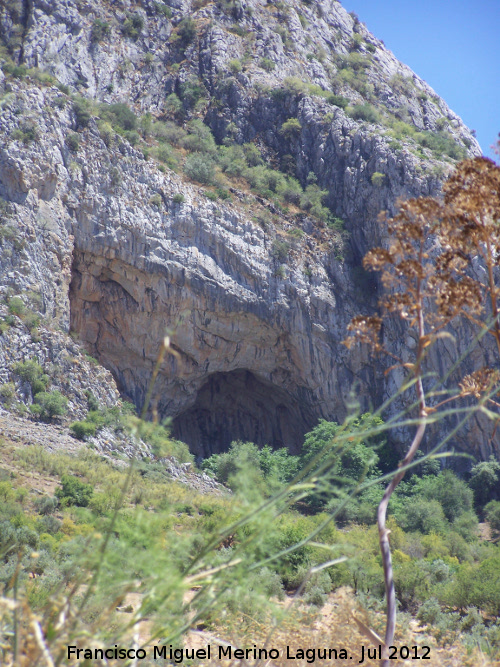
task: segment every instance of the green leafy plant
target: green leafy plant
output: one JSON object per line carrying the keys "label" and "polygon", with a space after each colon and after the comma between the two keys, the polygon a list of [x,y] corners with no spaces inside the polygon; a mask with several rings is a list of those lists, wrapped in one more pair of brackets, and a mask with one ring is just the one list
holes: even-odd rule
{"label": "green leafy plant", "polygon": [[212,158],[208,155],[194,153],[187,156],[184,166],[184,172],[189,178],[202,184],[213,184],[215,177],[215,166]]}
{"label": "green leafy plant", "polygon": [[76,133],[69,133],[66,138],[65,142],[69,149],[73,152],[78,152],[80,145],[80,138],[78,134]]}
{"label": "green leafy plant", "polygon": [[33,414],[35,414],[43,420],[49,421],[58,416],[63,416],[67,411],[67,407],[68,399],[61,394],[58,390],[55,390],[50,392],[42,391],[37,392],[34,397],[34,404],[30,408]]}
{"label": "green leafy plant", "polygon": [[196,22],[190,17],[188,16],[183,18],[177,27],[177,33],[181,41],[182,46],[185,48],[191,43],[192,43],[196,36]]}
{"label": "green leafy plant", "polygon": [[299,135],[302,129],[302,126],[300,122],[297,118],[290,118],[281,125],[280,132],[286,138],[290,139]]}
{"label": "green leafy plant", "polygon": [[93,21],[90,38],[91,43],[95,44],[102,41],[109,36],[110,32],[110,24],[98,18]]}
{"label": "green leafy plant", "polygon": [[141,15],[137,13],[127,16],[121,28],[123,34],[128,37],[134,40],[137,40],[141,33],[143,29],[144,25],[144,21]]}
{"label": "green leafy plant", "polygon": [[187,128],[189,133],[183,139],[182,144],[185,148],[191,151],[196,151],[202,153],[206,153],[215,156],[217,149],[211,130],[199,119],[194,119],[189,122]]}
{"label": "green leafy plant", "polygon": [[376,187],[381,187],[383,184],[385,179],[385,175],[382,173],[377,171],[372,174],[371,179],[372,184]]}
{"label": "green leafy plant", "polygon": [[158,194],[154,194],[150,199],[150,204],[156,207],[156,208],[160,208],[162,204],[162,199],[160,195]]}
{"label": "green leafy plant", "polygon": [[81,440],[84,440],[88,437],[93,437],[96,433],[96,424],[88,421],[77,421],[70,424],[70,429],[75,437]]}
{"label": "green leafy plant", "polygon": [[93,493],[93,489],[92,485],[82,482],[78,477],[70,475],[63,475],[61,479],[61,487],[56,489],[55,495],[62,504],[73,505],[79,507],[85,507],[88,505]]}
{"label": "green leafy plant", "polygon": [[242,71],[242,65],[240,60],[236,59],[233,59],[228,62],[228,67],[230,71],[234,74],[236,74]]}
{"label": "green leafy plant", "polygon": [[26,306],[23,300],[20,297],[16,296],[10,299],[8,305],[9,313],[13,315],[22,316],[26,313]]}
{"label": "green leafy plant", "polygon": [[154,5],[158,12],[168,18],[172,18],[172,11],[170,7],[162,2],[155,2]]}
{"label": "green leafy plant", "polygon": [[12,371],[24,381],[30,384],[33,396],[34,396],[40,392],[45,392],[50,380],[48,375],[44,374],[42,366],[35,360],[28,360],[25,362],[18,362],[12,366]]}
{"label": "green leafy plant", "polygon": [[492,530],[496,534],[500,534],[500,501],[493,500],[486,504],[484,508],[485,517],[489,524]]}
{"label": "green leafy plant", "polygon": [[91,119],[92,115],[92,109],[90,103],[87,99],[83,98],[76,98],[73,103],[73,110],[75,117],[77,128],[83,128],[87,127]]}
{"label": "green leafy plant", "polygon": [[364,104],[358,104],[348,108],[346,110],[349,116],[356,120],[362,120],[373,123],[377,123],[379,120],[379,115],[376,109],[369,102]]}
{"label": "green leafy plant", "polygon": [[265,70],[265,71],[270,72],[274,70],[276,66],[275,62],[270,59],[266,57],[262,57],[260,61],[260,67]]}
{"label": "green leafy plant", "polygon": [[271,252],[271,256],[278,262],[283,263],[287,261],[288,257],[291,247],[289,241],[279,239],[275,239],[272,244]]}

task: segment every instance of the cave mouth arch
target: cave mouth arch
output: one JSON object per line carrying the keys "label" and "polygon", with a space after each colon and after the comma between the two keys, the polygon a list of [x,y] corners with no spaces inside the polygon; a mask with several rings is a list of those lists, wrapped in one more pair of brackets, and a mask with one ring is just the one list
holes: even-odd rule
{"label": "cave mouth arch", "polygon": [[211,375],[199,390],[193,405],[173,419],[172,435],[188,444],[192,453],[204,458],[216,453],[227,451],[234,440],[250,441],[260,446],[270,445],[274,448],[287,447],[291,453],[298,453],[303,443],[304,434],[316,425],[319,416],[305,396],[295,396],[276,385],[257,376],[249,370],[242,369],[229,372],[218,372]]}

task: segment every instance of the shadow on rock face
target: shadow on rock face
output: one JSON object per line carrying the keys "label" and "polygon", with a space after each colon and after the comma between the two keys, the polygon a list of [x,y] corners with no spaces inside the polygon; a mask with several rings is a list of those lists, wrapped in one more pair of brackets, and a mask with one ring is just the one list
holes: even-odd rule
{"label": "shadow on rock face", "polygon": [[199,391],[194,405],[173,420],[173,435],[190,445],[191,452],[204,457],[227,450],[233,440],[251,441],[259,445],[269,444],[275,448],[286,447],[293,453],[298,453],[303,442],[303,435],[317,423],[318,418],[309,407],[280,388],[258,377],[248,370],[238,370],[227,373],[216,373],[211,375]]}

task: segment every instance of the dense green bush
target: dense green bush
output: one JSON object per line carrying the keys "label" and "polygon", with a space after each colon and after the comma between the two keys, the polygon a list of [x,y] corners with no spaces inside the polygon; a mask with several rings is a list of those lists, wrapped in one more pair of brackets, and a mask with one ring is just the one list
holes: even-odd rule
{"label": "dense green bush", "polygon": [[180,146],[186,136],[186,132],[178,125],[170,121],[165,122],[155,122],[152,126],[152,135],[160,141],[166,141],[173,145]]}
{"label": "dense green bush", "polygon": [[234,478],[243,471],[247,470],[249,474],[255,473],[259,468],[259,451],[257,446],[252,443],[244,443],[240,441],[236,441],[231,444],[229,451],[221,454],[211,456],[203,462],[203,468],[208,471],[212,472],[221,483],[230,485],[234,484]]}
{"label": "dense green bush", "polygon": [[26,145],[30,144],[33,140],[34,141],[38,140],[39,136],[39,132],[38,128],[36,124],[31,118],[21,123],[19,127],[14,129],[11,134],[11,139],[21,141]]}
{"label": "dense green bush", "polygon": [[326,99],[328,103],[341,108],[344,109],[348,106],[349,102],[350,101],[346,98],[342,96],[331,93],[332,94],[327,94]]}
{"label": "dense green bush", "polygon": [[83,440],[96,434],[96,424],[88,421],[78,421],[70,424],[70,429],[76,438]]}
{"label": "dense green bush", "polygon": [[183,140],[182,144],[187,150],[215,155],[217,151],[217,147],[211,131],[200,119],[194,119],[187,124],[188,134]]}
{"label": "dense green bush", "polygon": [[209,155],[196,153],[194,153],[187,156],[184,166],[184,172],[189,178],[202,184],[212,184],[215,179],[215,167],[213,159]]}
{"label": "dense green bush", "polygon": [[350,117],[356,120],[362,120],[373,123],[377,123],[379,120],[379,115],[376,109],[369,102],[364,104],[358,104],[353,106],[347,109],[347,112]]}
{"label": "dense green bush", "polygon": [[84,98],[78,98],[74,100],[73,107],[73,111],[75,115],[76,122],[77,128],[83,128],[87,127],[89,123],[92,116],[92,112],[90,102]]}
{"label": "dense green bush", "polygon": [[63,475],[61,479],[61,487],[56,489],[55,495],[63,505],[74,505],[78,507],[87,507],[93,494],[93,489],[92,485],[83,482],[77,477],[70,475]]}
{"label": "dense green bush", "polygon": [[8,382],[10,383],[4,383],[0,385],[0,398],[4,400],[8,404],[14,397],[16,393],[16,389],[14,383]]}
{"label": "dense green bush", "polygon": [[197,77],[190,77],[185,82],[181,83],[179,92],[180,98],[187,108],[194,108],[198,103],[206,98],[208,94],[204,85]]}
{"label": "dense green bush", "polygon": [[136,13],[128,16],[125,20],[122,26],[122,32],[125,36],[129,37],[134,40],[138,38],[144,26],[144,21],[140,14]]}
{"label": "dense green bush", "polygon": [[500,496],[500,464],[492,455],[488,461],[483,461],[473,466],[469,483],[474,492],[476,503],[482,506],[492,499],[498,499]]}
{"label": "dense green bush", "polygon": [[285,138],[289,139],[299,136],[302,129],[302,126],[300,122],[297,118],[290,118],[281,125],[280,132]]}
{"label": "dense green bush", "polygon": [[327,190],[321,190],[317,184],[313,183],[307,185],[300,199],[300,207],[324,222],[328,220],[330,213],[329,209],[323,205],[323,201],[328,194]]}
{"label": "dense green bush", "polygon": [[19,296],[14,296],[9,300],[8,305],[9,313],[20,317],[26,313],[26,307],[24,302]]}
{"label": "dense green bush", "polygon": [[230,71],[234,74],[236,74],[242,71],[242,65],[240,60],[236,59],[233,59],[228,62],[228,67]]}
{"label": "dense green bush", "polygon": [[161,162],[165,164],[171,169],[176,170],[179,164],[179,159],[177,154],[175,150],[168,144],[161,144],[153,150],[153,153],[157,159]]}
{"label": "dense green bush", "polygon": [[104,104],[100,106],[101,117],[109,121],[113,126],[117,126],[123,130],[128,131],[136,130],[137,122],[137,118],[132,110],[124,103],[116,103],[114,104],[106,105]]}
{"label": "dense green bush", "polygon": [[46,496],[42,496],[35,501],[35,506],[40,514],[45,515],[49,515],[53,513],[57,507],[58,502],[57,498],[53,497]]}
{"label": "dense green bush", "polygon": [[244,175],[251,187],[264,197],[272,197],[273,193],[277,193],[286,187],[286,178],[281,172],[268,168],[263,165],[257,165],[259,166],[250,167],[245,171]]}
{"label": "dense green bush", "polygon": [[425,477],[417,481],[413,490],[414,496],[418,495],[428,500],[435,500],[439,502],[448,521],[452,522],[465,512],[471,511],[473,507],[473,491],[467,486],[466,482],[460,479],[450,470],[445,470],[444,472],[436,476]]}
{"label": "dense green bush", "polygon": [[219,163],[222,170],[229,175],[238,177],[243,175],[248,165],[245,153],[242,146],[238,145],[232,145],[227,147],[223,146],[219,149]]}
{"label": "dense green bush", "polygon": [[[165,111],[168,115],[173,117],[182,115],[183,107],[181,99],[174,93],[170,93],[167,97],[165,101]],[[176,126],[180,132],[182,129],[178,126]]]}
{"label": "dense green bush", "polygon": [[122,424],[129,430],[133,431],[145,442],[149,445],[154,456],[158,458],[167,457],[173,457],[179,462],[192,462],[193,458],[189,451],[188,447],[185,443],[171,438],[167,428],[160,424],[156,424],[152,422],[142,422],[134,415],[122,416]]}
{"label": "dense green bush", "polygon": [[191,17],[187,16],[182,19],[177,28],[177,33],[179,36],[183,47],[187,46],[195,39],[196,35],[196,23]]}
{"label": "dense green bush", "polygon": [[64,415],[67,411],[67,407],[68,399],[57,390],[49,392],[43,391],[38,392],[34,397],[34,404],[30,408],[33,414],[37,415],[43,420],[50,420],[54,417]]}
{"label": "dense green bush", "polygon": [[[334,438],[342,431],[337,423],[320,420],[318,424],[310,433],[306,434],[299,460],[299,468],[304,469],[308,466],[320,467],[330,462],[328,477],[330,482],[319,486],[315,492],[310,494],[306,502],[315,509],[321,508],[330,501],[329,509],[339,509],[346,491],[363,479],[377,476],[379,472],[377,468],[378,456],[375,450],[383,446],[385,439],[381,436],[364,437],[362,433],[383,423],[379,418],[374,418],[367,413],[352,421],[351,428],[352,432],[359,433],[359,439],[355,436],[348,442],[341,445]],[[357,520],[368,522],[373,516],[366,505],[370,500],[369,494],[363,502],[354,509],[352,504],[341,511],[339,521]],[[375,495],[380,493],[376,490]]]}
{"label": "dense green bush", "polygon": [[500,532],[500,501],[492,500],[484,507],[484,512],[486,521],[488,521],[493,532],[499,534]]}
{"label": "dense green bush", "polygon": [[379,187],[381,187],[384,182],[386,176],[382,173],[377,171],[372,174],[371,178],[371,182],[374,186]]}
{"label": "dense green bush", "polygon": [[275,239],[272,244],[271,251],[271,256],[279,262],[282,263],[286,262],[288,258],[288,255],[291,249],[290,243],[285,240]]}
{"label": "dense green bush", "polygon": [[155,2],[154,5],[158,12],[168,18],[172,18],[172,11],[170,7],[162,2]]}
{"label": "dense green bush", "polygon": [[25,362],[18,362],[12,366],[12,371],[24,381],[30,384],[33,396],[45,391],[49,383],[49,375],[44,374],[42,366],[35,360],[28,360]]}
{"label": "dense green bush", "polygon": [[474,511],[465,511],[458,516],[452,523],[453,530],[457,532],[464,539],[469,542],[471,542],[477,539],[479,531],[478,518]]}
{"label": "dense green bush", "polygon": [[371,59],[369,56],[365,56],[360,53],[356,52],[352,52],[341,58],[339,63],[340,69],[349,69],[353,70],[357,72],[370,67],[371,63]]}
{"label": "dense green bush", "polygon": [[65,142],[69,149],[73,152],[78,152],[80,145],[80,139],[78,134],[76,133],[69,133],[66,138]]}
{"label": "dense green bush", "polygon": [[372,436],[367,438],[363,437],[363,432],[382,424],[381,418],[374,418],[367,413],[352,422],[352,430],[359,433],[359,441],[353,440],[341,449],[335,444],[334,439],[341,429],[337,423],[320,420],[317,426],[306,435],[300,456],[300,464],[302,468],[315,460],[319,462],[328,457],[331,447],[336,447],[339,451],[339,460],[337,466],[337,472],[339,476],[348,478],[357,482],[363,476],[370,474],[377,474],[378,456],[375,449],[384,445],[385,440],[384,436]]}
{"label": "dense green bush", "polygon": [[479,564],[463,563],[458,569],[453,579],[440,596],[444,602],[459,609],[464,610],[473,605],[495,615],[500,615],[500,555],[495,555],[485,559]]}
{"label": "dense green bush", "polygon": [[286,449],[273,450],[270,446],[266,446],[260,449],[252,443],[244,443],[240,441],[236,441],[231,444],[228,452],[214,455],[204,460],[202,465],[203,469],[215,476],[217,480],[233,488],[238,488],[241,484],[240,476],[248,476],[262,486],[262,480],[267,480],[267,484],[272,487],[274,482],[287,483],[298,473],[298,457],[290,455]]}
{"label": "dense green bush", "polygon": [[428,500],[416,497],[413,497],[406,500],[400,510],[396,515],[398,523],[405,531],[418,531],[424,534],[445,532],[446,524],[444,513],[441,504],[435,499]]}
{"label": "dense green bush", "polygon": [[1,67],[3,72],[15,78],[23,78],[26,76],[28,69],[23,65],[16,65],[11,62],[3,62]]}
{"label": "dense green bush", "polygon": [[462,146],[458,145],[451,135],[442,131],[434,132],[425,131],[418,133],[417,138],[419,144],[432,150],[437,156],[447,155],[456,160],[461,160],[465,158],[467,153],[466,149]]}
{"label": "dense green bush", "polygon": [[268,72],[270,72],[274,70],[276,66],[275,62],[270,59],[266,57],[262,57],[260,61],[260,67]]}

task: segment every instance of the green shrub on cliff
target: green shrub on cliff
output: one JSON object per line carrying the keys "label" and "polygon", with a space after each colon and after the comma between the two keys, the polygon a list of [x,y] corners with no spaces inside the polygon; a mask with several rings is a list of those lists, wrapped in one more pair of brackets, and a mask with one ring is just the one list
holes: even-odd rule
{"label": "green shrub on cliff", "polygon": [[212,184],[215,178],[215,166],[212,158],[208,155],[194,153],[189,155],[186,159],[184,167],[184,171],[187,176],[193,180],[205,185]]}
{"label": "green shrub on cliff", "polygon": [[110,32],[110,26],[107,22],[98,18],[94,20],[92,26],[90,39],[93,44],[99,43],[104,40],[104,38],[108,36]]}
{"label": "green shrub on cliff", "polygon": [[40,392],[45,392],[50,380],[48,375],[44,374],[42,366],[35,359],[31,359],[24,362],[18,362],[12,366],[12,371],[24,381],[29,383],[31,387],[34,396]]}
{"label": "green shrub on cliff", "polygon": [[70,429],[77,439],[84,440],[88,437],[95,436],[97,428],[96,424],[89,421],[78,421],[70,424]]}
{"label": "green shrub on cliff", "polygon": [[125,20],[122,25],[122,32],[125,36],[129,37],[134,40],[138,38],[144,26],[144,21],[141,15],[136,12],[135,14],[129,15]]}
{"label": "green shrub on cliff", "polygon": [[63,416],[67,411],[68,399],[57,390],[49,392],[43,391],[38,392],[34,397],[34,402],[30,407],[31,412],[39,417],[43,420],[51,420],[57,416]]}

